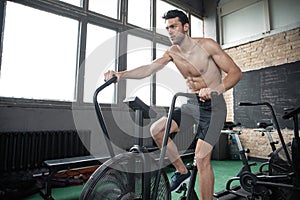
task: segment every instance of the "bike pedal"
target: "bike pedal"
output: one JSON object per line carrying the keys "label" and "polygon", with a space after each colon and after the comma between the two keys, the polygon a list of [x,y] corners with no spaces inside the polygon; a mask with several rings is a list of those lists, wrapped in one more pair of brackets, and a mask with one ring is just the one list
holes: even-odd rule
{"label": "bike pedal", "polygon": [[186,183],[184,183],[178,188],[180,189],[176,190],[176,193],[180,193],[186,191],[187,190],[187,186]]}
{"label": "bike pedal", "polygon": [[188,170],[192,170],[194,166],[192,163],[188,163],[186,166],[186,167]]}

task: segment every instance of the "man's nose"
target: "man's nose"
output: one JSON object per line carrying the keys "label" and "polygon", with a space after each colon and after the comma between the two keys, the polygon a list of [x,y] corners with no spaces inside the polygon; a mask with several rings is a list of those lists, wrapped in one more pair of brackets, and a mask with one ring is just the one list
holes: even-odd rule
{"label": "man's nose", "polygon": [[175,31],[171,28],[169,28],[168,31],[169,35],[172,35],[174,32]]}

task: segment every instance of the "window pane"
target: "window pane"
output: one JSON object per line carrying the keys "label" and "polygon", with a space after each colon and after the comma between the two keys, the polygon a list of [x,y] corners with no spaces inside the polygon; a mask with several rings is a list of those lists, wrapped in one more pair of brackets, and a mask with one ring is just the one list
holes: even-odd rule
{"label": "window pane", "polygon": [[79,7],[80,5],[81,0],[58,0],[61,1],[74,5]]}
{"label": "window pane", "polygon": [[118,19],[119,7],[119,5],[118,0],[89,0],[89,10],[105,15],[112,18]]}
{"label": "window pane", "polygon": [[150,0],[128,0],[128,23],[133,24],[140,27],[147,29],[150,29],[151,25],[150,16],[151,16],[150,9]]}
{"label": "window pane", "polygon": [[191,36],[194,37],[203,37],[203,20],[192,15],[191,16]]}
{"label": "window pane", "polygon": [[[159,106],[170,106],[172,99],[174,94],[178,92],[186,92],[188,91],[184,79],[177,69],[174,63],[170,62],[168,65],[156,74],[156,105]],[[157,46],[157,57],[159,57],[163,55],[163,54],[169,47],[165,45],[159,44]],[[176,105],[179,105],[183,103],[179,100]]]}
{"label": "window pane", "polygon": [[[223,40],[224,44],[240,40],[249,37],[263,33],[266,29],[265,24],[264,1],[260,1],[258,2],[253,4],[247,7],[234,12],[229,14],[222,17],[223,35]],[[244,31],[239,31],[242,30]]]}
{"label": "window pane", "polygon": [[76,63],[78,28],[78,21],[66,18],[13,3],[7,2],[3,47],[0,86],[0,96],[23,98],[62,100],[73,101],[75,89]]}
{"label": "window pane", "polygon": [[180,10],[182,10],[172,5],[161,0],[158,0],[157,3],[156,23],[157,32],[164,35],[168,35],[167,31],[166,30],[165,20],[162,18],[163,16],[167,11],[176,9]]}
{"label": "window pane", "polygon": [[[127,63],[127,68],[128,70],[150,63],[152,59],[152,42],[148,40],[131,35],[128,36]],[[126,97],[138,96],[142,100],[149,105],[150,103],[150,86],[151,82],[150,77],[149,77],[139,80],[132,80],[129,79],[125,82],[127,83],[126,87]]]}
{"label": "window pane", "polygon": [[[92,102],[93,95],[95,90],[97,86],[103,84],[103,75],[108,69],[115,70],[116,62],[115,64],[116,56],[116,44],[117,36],[116,31],[89,24],[88,23],[87,32],[86,59],[85,63],[84,100],[86,102]],[[114,96],[115,88],[112,86],[105,89],[105,92],[102,93],[99,102],[104,103],[115,103],[115,94]]]}
{"label": "window pane", "polygon": [[271,0],[270,3],[271,23],[271,24],[272,29],[275,29],[283,27],[295,23],[299,23],[300,21],[300,14],[299,10],[300,6],[300,1],[298,0],[284,0],[286,1],[278,0]]}

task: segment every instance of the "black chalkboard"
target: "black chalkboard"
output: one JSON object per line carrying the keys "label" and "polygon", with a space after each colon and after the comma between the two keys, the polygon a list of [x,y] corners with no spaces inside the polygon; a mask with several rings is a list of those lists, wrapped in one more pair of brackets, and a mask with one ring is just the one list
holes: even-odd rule
{"label": "black chalkboard", "polygon": [[244,72],[242,80],[233,88],[234,100],[234,111],[235,121],[242,123],[243,126],[251,128],[256,127],[257,122],[264,120],[271,120],[271,114],[269,110],[266,106],[258,106],[252,107],[239,106],[239,102],[268,102],[272,105],[274,109],[281,128],[293,128],[293,124],[291,120],[287,120],[281,119],[285,112],[284,108],[296,108],[300,106],[300,61],[297,62],[271,67],[261,69],[252,71]]}

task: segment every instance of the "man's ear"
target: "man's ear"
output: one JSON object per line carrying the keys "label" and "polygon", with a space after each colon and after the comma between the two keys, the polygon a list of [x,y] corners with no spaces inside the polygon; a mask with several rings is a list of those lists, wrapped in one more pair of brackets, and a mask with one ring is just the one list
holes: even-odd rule
{"label": "man's ear", "polygon": [[186,32],[186,34],[189,30],[189,24],[187,23],[185,23],[183,29],[184,27],[184,32]]}

